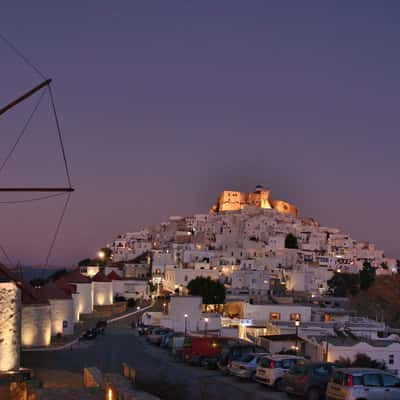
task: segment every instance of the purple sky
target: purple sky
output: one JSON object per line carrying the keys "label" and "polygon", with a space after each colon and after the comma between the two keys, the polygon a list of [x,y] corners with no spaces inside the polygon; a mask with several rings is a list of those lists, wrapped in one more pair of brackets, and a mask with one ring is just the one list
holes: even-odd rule
{"label": "purple sky", "polygon": [[[259,183],[270,187],[274,197],[295,203],[303,216],[314,216],[324,225],[338,227],[359,239],[372,240],[392,256],[399,257],[398,232],[400,194],[399,175],[399,136],[400,7],[397,2],[385,2],[385,9],[377,1],[341,2],[306,2],[288,1],[285,7],[272,7],[265,1],[78,1],[63,2],[46,1],[16,2],[1,5],[0,32],[10,39],[54,81],[53,88],[60,117],[73,183],[76,188],[51,263],[61,265],[94,253],[98,247],[120,233],[165,220],[167,216],[205,212],[223,189],[251,190]],[[45,102],[12,160],[0,176],[0,184],[65,184],[49,103]],[[57,199],[26,206],[0,207],[0,240],[14,260],[30,263],[43,263],[63,200]],[[0,42],[0,104],[4,104],[41,80]],[[0,160],[4,157],[34,103],[34,99],[0,119]]]}

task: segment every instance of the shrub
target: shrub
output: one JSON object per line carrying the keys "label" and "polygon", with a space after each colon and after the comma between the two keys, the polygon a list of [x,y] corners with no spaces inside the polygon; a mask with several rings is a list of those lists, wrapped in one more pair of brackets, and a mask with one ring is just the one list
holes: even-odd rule
{"label": "shrub", "polygon": [[132,308],[136,306],[137,302],[134,298],[129,298],[127,301],[127,307]]}

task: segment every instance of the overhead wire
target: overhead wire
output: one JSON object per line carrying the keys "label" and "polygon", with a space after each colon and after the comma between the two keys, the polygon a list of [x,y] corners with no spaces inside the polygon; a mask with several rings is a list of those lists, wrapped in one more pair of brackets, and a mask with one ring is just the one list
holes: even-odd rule
{"label": "overhead wire", "polygon": [[47,267],[53,250],[55,244],[62,224],[71,196],[71,193],[68,193],[62,212],[58,221],[56,229],[53,236],[46,258],[45,262],[44,267]]}
{"label": "overhead wire", "polygon": [[0,249],[3,254],[7,260],[7,262],[8,262],[10,266],[14,266],[14,264],[11,259],[8,255],[5,249],[1,243],[0,245]]}
{"label": "overhead wire", "polygon": [[10,205],[17,204],[30,203],[49,199],[62,196],[66,194],[65,192],[62,192],[54,194],[28,199],[18,200],[0,201],[0,205]]}
{"label": "overhead wire", "polygon": [[2,39],[5,44],[17,55],[30,67],[43,79],[45,80],[47,79],[45,75],[41,72],[39,68],[28,59],[15,45],[2,34],[0,32],[0,39]]}
{"label": "overhead wire", "polygon": [[68,183],[69,187],[72,187],[70,175],[64,146],[62,137],[61,130],[57,113],[53,96],[50,84],[49,83],[48,88],[54,116],[58,134],[59,141],[63,158]]}

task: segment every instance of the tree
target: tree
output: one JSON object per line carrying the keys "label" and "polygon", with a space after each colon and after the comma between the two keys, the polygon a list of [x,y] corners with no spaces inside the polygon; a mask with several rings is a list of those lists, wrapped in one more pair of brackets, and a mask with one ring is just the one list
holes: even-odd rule
{"label": "tree", "polygon": [[56,281],[69,272],[65,269],[65,268],[56,271],[48,276],[47,278],[36,278],[31,280],[30,282],[32,286],[37,287],[41,287],[47,284],[47,283]]}
{"label": "tree", "polygon": [[332,278],[327,281],[328,286],[333,295],[337,297],[348,297],[349,295],[353,296],[358,294],[359,290],[360,282],[360,278],[358,274],[344,273],[335,272]]}
{"label": "tree", "polygon": [[389,268],[387,263],[386,262],[382,262],[380,265],[381,268],[387,270]]}
{"label": "tree", "polygon": [[197,296],[202,296],[203,304],[207,305],[211,305],[224,304],[225,300],[226,293],[225,286],[217,280],[213,280],[209,277],[206,278],[202,277],[197,277],[189,282],[187,286],[190,295]]}
{"label": "tree", "polygon": [[342,367],[347,368],[352,367],[363,368],[367,368],[382,369],[382,370],[386,369],[386,365],[385,362],[378,361],[373,359],[367,355],[363,353],[357,353],[354,359],[354,360],[347,358],[340,357],[337,361],[338,364]]}
{"label": "tree", "polygon": [[376,269],[372,266],[370,262],[366,261],[363,264],[363,268],[360,272],[359,274],[360,280],[360,289],[363,290],[368,290],[368,289],[372,284],[374,282],[376,273]]}
{"label": "tree", "polygon": [[285,248],[292,249],[298,249],[298,244],[297,237],[291,233],[288,233],[285,239]]}
{"label": "tree", "polygon": [[127,301],[127,306],[128,308],[132,308],[136,306],[137,302],[134,298],[129,298]]}
{"label": "tree", "polygon": [[30,281],[30,284],[34,287],[40,287],[44,286],[47,282],[47,280],[42,278],[35,278]]}
{"label": "tree", "polygon": [[64,268],[56,271],[52,274],[48,276],[47,280],[48,282],[52,281],[56,281],[69,272]]}
{"label": "tree", "polygon": [[93,265],[93,261],[89,258],[85,258],[78,262],[78,266],[82,267],[86,266]]}

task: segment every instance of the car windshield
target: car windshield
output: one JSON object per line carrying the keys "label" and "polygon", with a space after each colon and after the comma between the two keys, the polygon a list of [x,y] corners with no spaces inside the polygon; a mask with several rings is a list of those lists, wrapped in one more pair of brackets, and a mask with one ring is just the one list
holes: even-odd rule
{"label": "car windshield", "polygon": [[259,363],[260,366],[266,368],[268,368],[270,364],[271,360],[268,358],[262,358]]}
{"label": "car windshield", "polygon": [[252,354],[247,354],[243,356],[240,359],[241,362],[249,363],[250,362],[254,359],[255,356]]}
{"label": "car windshield", "polygon": [[306,368],[304,364],[295,364],[291,367],[290,372],[291,374],[300,375],[305,373],[306,372]]}

